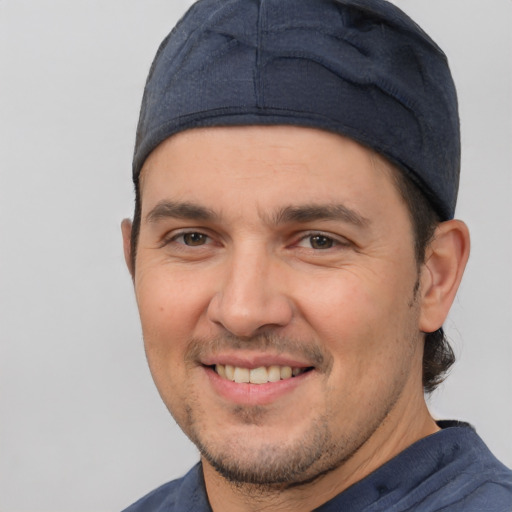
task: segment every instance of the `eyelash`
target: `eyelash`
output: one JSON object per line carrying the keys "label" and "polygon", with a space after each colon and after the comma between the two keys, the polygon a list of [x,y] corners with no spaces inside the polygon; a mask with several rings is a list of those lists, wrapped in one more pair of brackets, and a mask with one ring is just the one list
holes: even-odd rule
{"label": "eyelash", "polygon": [[188,235],[198,235],[208,240],[212,240],[212,237],[205,233],[197,230],[187,230],[189,231],[184,231],[174,234],[171,236],[164,238],[162,242],[162,246],[165,246],[175,242],[179,245],[182,245],[186,247],[201,247],[207,244],[200,244],[194,245],[185,243],[185,240],[179,243],[177,239],[186,237]]}
{"label": "eyelash", "polygon": [[[326,251],[338,247],[347,247],[351,244],[346,240],[342,240],[332,235],[321,232],[315,232],[310,232],[302,236],[294,245],[301,247],[300,243],[309,239],[310,241],[310,246],[306,249],[312,249],[316,251]],[[312,239],[316,238],[323,239],[327,241],[331,244],[329,247],[321,248],[317,248],[313,247]]]}

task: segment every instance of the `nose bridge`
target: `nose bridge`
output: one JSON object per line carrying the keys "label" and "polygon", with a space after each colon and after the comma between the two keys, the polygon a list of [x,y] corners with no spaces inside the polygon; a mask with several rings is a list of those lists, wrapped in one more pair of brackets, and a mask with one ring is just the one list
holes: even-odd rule
{"label": "nose bridge", "polygon": [[234,335],[247,337],[255,334],[263,328],[282,326],[286,325],[292,318],[292,307],[279,277],[279,259],[255,240],[241,245],[232,251],[229,258],[221,280],[221,285],[212,299],[209,308],[209,319],[220,324]]}

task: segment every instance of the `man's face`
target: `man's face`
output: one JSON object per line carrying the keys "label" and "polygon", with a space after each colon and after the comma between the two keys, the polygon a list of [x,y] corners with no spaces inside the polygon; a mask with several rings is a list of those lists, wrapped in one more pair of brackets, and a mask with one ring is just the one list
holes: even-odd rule
{"label": "man's face", "polygon": [[421,381],[422,339],[418,326],[420,305],[416,297],[418,278],[412,230],[407,210],[393,182],[392,172],[382,160],[351,140],[318,130],[294,127],[234,127],[198,129],[178,134],[160,145],[145,162],[141,184],[142,214],[134,281],[149,365],[160,394],[179,425],[200,448],[205,460],[228,478],[259,483],[302,482],[338,466],[354,455],[383,445],[396,425],[412,420],[407,416],[422,393]]}

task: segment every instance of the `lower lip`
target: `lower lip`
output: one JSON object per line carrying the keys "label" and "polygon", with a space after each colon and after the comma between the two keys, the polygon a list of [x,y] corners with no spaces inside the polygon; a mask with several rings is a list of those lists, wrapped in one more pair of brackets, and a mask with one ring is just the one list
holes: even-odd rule
{"label": "lower lip", "polygon": [[217,394],[231,402],[242,405],[268,405],[283,397],[292,393],[308,379],[310,379],[315,370],[311,370],[294,377],[274,382],[263,384],[237,383],[221,377],[210,367],[204,367],[206,373],[213,388]]}

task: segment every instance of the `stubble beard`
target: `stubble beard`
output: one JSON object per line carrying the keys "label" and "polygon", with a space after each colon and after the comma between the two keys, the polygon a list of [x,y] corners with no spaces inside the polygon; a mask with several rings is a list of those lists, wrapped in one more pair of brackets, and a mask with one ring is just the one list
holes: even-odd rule
{"label": "stubble beard", "polygon": [[[303,436],[299,444],[286,446],[271,442],[261,443],[256,447],[247,445],[246,439],[230,439],[220,445],[212,443],[203,437],[195,427],[195,423],[191,422],[189,433],[191,440],[195,443],[204,459],[221,475],[229,482],[237,486],[247,484],[256,488],[265,489],[285,488],[307,482],[318,477],[318,471],[314,471],[314,467],[318,466],[327,453],[326,447],[333,445],[332,438],[326,423],[322,419],[318,419]],[[246,410],[242,413],[244,417],[241,422],[246,423],[249,416],[260,415],[256,407],[254,411]]]}
{"label": "stubble beard", "polygon": [[[198,411],[187,407],[187,425],[184,431],[197,447],[205,461],[230,484],[247,495],[258,495],[307,485],[340,468],[370,439],[375,432],[386,420],[398,397],[394,398],[371,423],[363,425],[361,429],[337,438],[331,433],[330,420],[327,414],[314,419],[304,433],[292,443],[287,444],[267,442],[252,446],[244,439],[227,439],[222,442],[216,442],[203,435],[200,421],[196,421]],[[256,418],[254,424],[261,423],[260,408],[245,408],[240,414],[241,423],[251,424],[250,417]]]}

